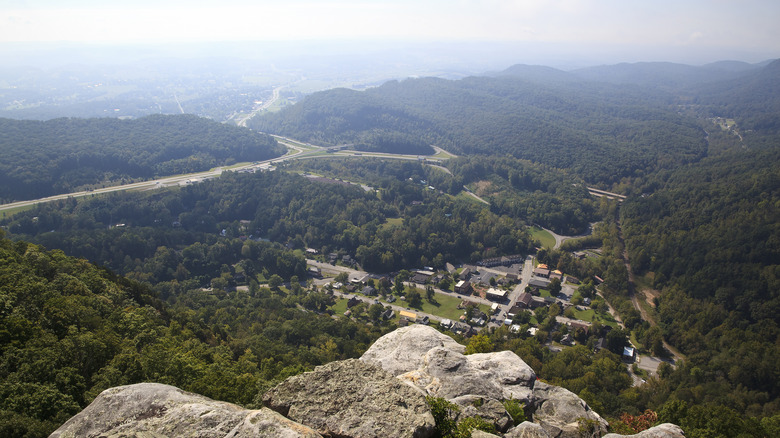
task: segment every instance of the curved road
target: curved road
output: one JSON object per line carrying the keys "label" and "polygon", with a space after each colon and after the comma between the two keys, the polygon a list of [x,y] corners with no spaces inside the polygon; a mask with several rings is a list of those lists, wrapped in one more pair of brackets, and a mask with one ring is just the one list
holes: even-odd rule
{"label": "curved road", "polygon": [[295,151],[293,154],[267,160],[235,166],[222,166],[206,171],[189,174],[172,176],[146,181],[107,187],[88,191],[82,191],[56,195],[32,200],[20,201],[0,205],[0,212],[26,206],[70,198],[75,198],[126,190],[147,190],[176,185],[180,185],[203,180],[220,176],[224,170],[235,171],[254,168],[261,169],[266,169],[279,162],[297,158],[307,151],[280,140],[280,143]]}
{"label": "curved road", "polygon": [[[152,180],[113,186],[87,191],[83,191],[61,194],[37,199],[14,202],[0,205],[0,212],[52,201],[127,190],[147,190],[176,185],[183,185],[189,182],[198,182],[204,179],[218,177],[224,170],[237,171],[244,169],[267,169],[277,163],[293,159],[305,158],[309,155],[321,152],[323,147],[301,142],[276,135],[272,135],[281,144],[296,152],[276,158],[253,163],[248,163],[232,166],[221,166],[207,171],[181,175],[170,176]],[[390,154],[381,153],[361,154],[357,156],[378,156],[386,158],[406,160],[418,160],[420,156],[412,155]],[[278,99],[278,91],[282,87],[276,87],[274,95]],[[304,149],[294,143],[304,144],[310,149]],[[345,156],[356,155],[344,153],[335,155],[341,155]],[[436,146],[437,151],[447,152]]]}
{"label": "curved road", "polygon": [[538,224],[534,224],[534,226],[538,227],[543,230],[551,234],[555,239],[555,244],[553,249],[558,249],[561,245],[561,244],[567,240],[588,236],[592,234],[594,227],[598,222],[594,222],[589,225],[588,231],[582,234],[574,236],[565,236],[557,234],[551,230],[545,228]]}

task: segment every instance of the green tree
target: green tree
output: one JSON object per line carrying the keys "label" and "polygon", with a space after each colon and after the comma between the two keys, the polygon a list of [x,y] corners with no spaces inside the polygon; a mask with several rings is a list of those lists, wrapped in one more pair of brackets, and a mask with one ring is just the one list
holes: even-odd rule
{"label": "green tree", "polygon": [[481,334],[475,335],[477,336],[472,336],[468,343],[464,354],[486,353],[493,352],[494,346],[492,342],[488,336]]}
{"label": "green tree", "polygon": [[341,272],[335,276],[335,281],[343,284],[347,284],[349,280],[349,274],[346,272]]}
{"label": "green tree", "polygon": [[561,281],[557,278],[553,278],[550,282],[548,289],[551,295],[555,297],[556,296],[561,292],[562,288]]}
{"label": "green tree", "polygon": [[290,288],[291,292],[295,295],[297,295],[301,294],[302,290],[302,288],[297,275],[293,275],[290,279]]}
{"label": "green tree", "polygon": [[276,274],[273,274],[269,279],[268,283],[270,288],[274,290],[279,290],[280,287],[283,283],[284,282],[282,277]]}
{"label": "green tree", "polygon": [[435,293],[434,289],[431,285],[427,285],[426,288],[426,299],[432,304],[436,302],[435,297]]}
{"label": "green tree", "polygon": [[412,307],[420,309],[423,303],[422,301],[422,297],[418,289],[414,288],[406,292],[406,300],[409,304],[411,308]]}
{"label": "green tree", "polygon": [[370,306],[368,310],[368,315],[370,320],[375,323],[380,321],[381,316],[384,311],[384,307],[380,304],[376,303]]}

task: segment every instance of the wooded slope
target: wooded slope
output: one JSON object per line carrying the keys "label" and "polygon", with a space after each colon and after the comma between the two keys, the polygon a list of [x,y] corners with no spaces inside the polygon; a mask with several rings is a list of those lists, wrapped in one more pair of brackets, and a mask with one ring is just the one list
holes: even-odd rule
{"label": "wooded slope", "polygon": [[106,183],[111,184],[124,180],[141,179],[206,170],[219,165],[273,158],[284,153],[284,148],[278,145],[271,137],[190,115],[168,116],[156,115],[134,120],[64,118],[44,121],[0,119],[0,202],[4,202],[42,197]]}

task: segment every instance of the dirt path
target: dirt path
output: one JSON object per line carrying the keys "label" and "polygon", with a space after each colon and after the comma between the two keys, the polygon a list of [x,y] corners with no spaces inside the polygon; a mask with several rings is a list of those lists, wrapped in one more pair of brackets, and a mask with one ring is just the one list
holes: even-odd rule
{"label": "dirt path", "polygon": [[[652,326],[657,326],[657,323],[641,304],[637,295],[635,279],[630,263],[628,252],[625,244],[622,227],[618,218],[617,222],[618,228],[618,237],[620,242],[623,247],[623,251],[622,255],[628,274],[628,289],[630,298],[633,306],[640,314],[642,319],[646,321]],[[663,339],[663,344],[667,351],[671,353],[675,362],[684,358],[682,354],[676,349],[665,341]]]}

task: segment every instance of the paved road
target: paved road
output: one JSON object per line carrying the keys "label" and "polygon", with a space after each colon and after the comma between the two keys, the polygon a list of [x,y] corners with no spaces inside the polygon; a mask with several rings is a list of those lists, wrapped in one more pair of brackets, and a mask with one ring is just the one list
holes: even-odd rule
{"label": "paved road", "polygon": [[486,200],[480,197],[469,189],[464,185],[463,188],[465,193],[473,197],[479,201],[485,204],[490,205],[490,203]]}
{"label": "paved road", "polygon": [[589,225],[588,231],[582,234],[574,236],[566,236],[557,234],[553,231],[545,228],[538,224],[533,225],[540,228],[549,233],[554,237],[556,242],[553,249],[558,249],[561,245],[561,244],[567,240],[583,237],[591,235],[595,226],[597,222],[594,222]]}
{"label": "paved road", "polygon": [[0,205],[0,212],[11,209],[64,199],[75,198],[120,191],[133,190],[150,190],[163,187],[179,185],[185,185],[189,182],[198,182],[205,179],[219,177],[224,170],[237,171],[244,169],[268,169],[274,164],[288,160],[295,159],[307,152],[294,145],[281,141],[280,143],[294,150],[296,152],[281,157],[253,163],[248,163],[237,166],[222,166],[206,171],[189,174],[172,176],[146,181],[107,187],[88,191],[82,191],[52,196],[38,199],[14,202]]}
{"label": "paved road", "polygon": [[[307,259],[307,265],[317,267],[322,271],[334,274],[338,274],[344,272],[349,273],[349,280],[354,280],[362,278],[369,273],[344,266],[337,265],[333,265],[329,263],[321,262],[311,259]],[[328,278],[325,282],[331,282]]]}
{"label": "paved road", "polygon": [[271,99],[265,102],[259,107],[248,114],[236,120],[237,127],[238,126],[246,127],[247,121],[259,113],[266,110],[278,100],[280,96],[280,91],[286,86],[278,86],[273,89],[273,93]]}
{"label": "paved road", "polygon": [[[168,186],[185,185],[189,182],[198,182],[204,179],[218,177],[224,170],[237,171],[244,169],[269,169],[274,165],[284,161],[302,158],[321,152],[324,147],[301,142],[281,136],[272,135],[281,144],[296,152],[276,158],[254,163],[247,163],[235,166],[221,166],[208,171],[166,177],[158,179],[97,189],[90,191],[82,191],[56,195],[48,197],[5,204],[0,205],[0,212],[21,207],[70,198],[75,198],[98,194],[129,190],[149,190]],[[368,154],[357,152],[358,156],[371,156],[404,160],[418,160],[420,156],[410,155],[375,153]],[[312,149],[303,149],[294,143],[306,144]],[[355,156],[354,152],[333,155]],[[274,94],[278,99],[278,88]],[[439,151],[443,149],[435,148]]]}
{"label": "paved road", "polygon": [[528,255],[525,260],[521,274],[520,281],[508,295],[508,302],[503,304],[497,318],[500,322],[505,318],[508,312],[528,285],[532,277],[533,269],[533,256]]}

